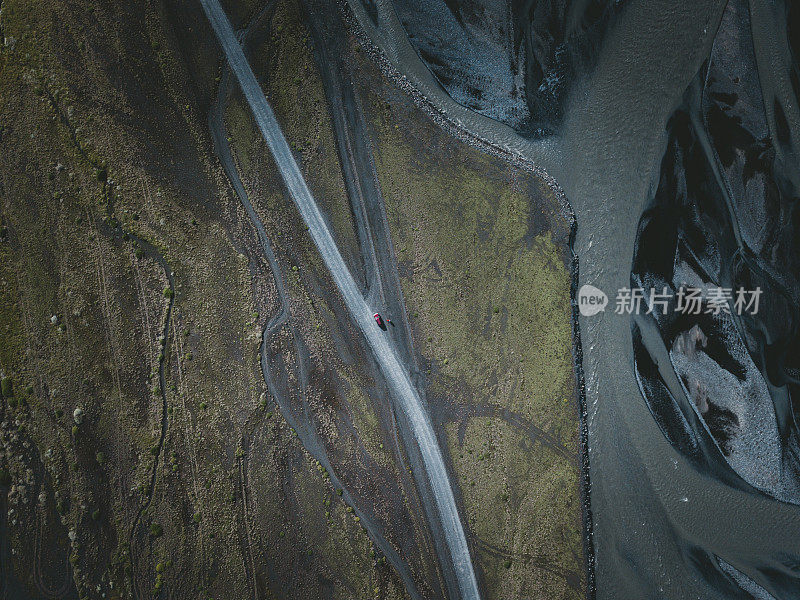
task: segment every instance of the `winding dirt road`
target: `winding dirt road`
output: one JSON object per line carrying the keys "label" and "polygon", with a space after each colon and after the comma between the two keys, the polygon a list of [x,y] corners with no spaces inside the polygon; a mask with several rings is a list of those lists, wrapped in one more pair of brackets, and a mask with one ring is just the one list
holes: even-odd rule
{"label": "winding dirt road", "polygon": [[354,321],[359,326],[370,346],[385,378],[410,424],[426,469],[447,544],[453,563],[461,595],[464,600],[478,600],[480,596],[469,550],[440,448],[428,416],[407,372],[386,335],[372,320],[373,309],[367,304],[345,263],[283,135],[273,112],[265,97],[218,0],[201,0],[201,4],[218,38],[230,66],[239,82],[261,132],[274,158],[292,198],[296,205],[339,290]]}

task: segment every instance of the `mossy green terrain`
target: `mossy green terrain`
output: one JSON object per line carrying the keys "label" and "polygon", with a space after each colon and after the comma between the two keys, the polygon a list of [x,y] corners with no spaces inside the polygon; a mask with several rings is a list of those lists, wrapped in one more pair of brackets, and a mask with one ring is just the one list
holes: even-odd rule
{"label": "mossy green terrain", "polygon": [[[3,0],[0,27],[7,42],[0,51],[0,258],[0,370],[13,389],[2,401],[1,499],[10,552],[0,552],[3,574],[14,598],[64,597],[283,598],[403,598],[403,588],[333,484],[268,396],[258,362],[262,326],[278,309],[275,287],[253,229],[215,157],[207,129],[207,116],[217,75],[217,54],[199,5],[158,3],[140,6]],[[304,235],[298,222],[287,222],[285,229]]]}
{"label": "mossy green terrain", "polygon": [[440,439],[447,445],[460,490],[470,540],[491,597],[579,598],[586,590],[581,524],[578,402],[572,360],[568,224],[551,189],[544,182],[455,141],[392,88],[364,82],[364,103],[370,111],[376,166],[385,199],[407,309],[425,370],[429,406],[441,425]]}
{"label": "mossy green terrain", "polygon": [[[275,255],[276,267],[267,260],[256,230],[215,151],[207,121],[225,68],[198,2],[157,2],[144,4],[2,0],[0,7],[0,230],[0,516],[9,544],[0,547],[0,568],[13,598],[381,598],[409,598],[408,580],[423,599],[446,597],[447,584],[388,392],[285,188],[236,86],[223,107],[225,134],[238,172]],[[439,129],[348,39],[347,61],[368,128],[428,404],[446,455],[479,578],[488,598],[573,598],[585,589],[578,484],[578,416],[571,355],[567,227],[545,183],[466,146]],[[306,24],[307,2],[224,2],[236,29],[255,25],[248,50],[255,71],[358,283],[368,286],[356,219],[346,189],[318,54]],[[286,313],[277,282],[284,283]]]}

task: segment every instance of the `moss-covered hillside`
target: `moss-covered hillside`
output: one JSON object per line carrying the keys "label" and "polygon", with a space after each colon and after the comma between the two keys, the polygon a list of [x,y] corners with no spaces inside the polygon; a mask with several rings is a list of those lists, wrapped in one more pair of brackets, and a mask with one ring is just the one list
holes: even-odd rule
{"label": "moss-covered hillside", "polygon": [[[197,1],[0,0],[0,570],[8,598],[343,599],[445,598],[453,583],[416,455],[372,356],[348,313],[285,189]],[[445,456],[482,589],[488,598],[574,598],[585,588],[579,498],[578,415],[571,357],[567,228],[545,183],[470,148],[441,130],[382,74],[348,29],[338,4],[314,0],[224,3],[346,261],[369,300],[384,306],[409,335],[393,334],[428,405]]]}

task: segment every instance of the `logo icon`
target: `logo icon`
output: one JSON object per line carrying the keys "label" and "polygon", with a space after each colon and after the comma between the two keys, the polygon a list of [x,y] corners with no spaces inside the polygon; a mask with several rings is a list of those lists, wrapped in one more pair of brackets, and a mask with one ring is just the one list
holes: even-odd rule
{"label": "logo icon", "polygon": [[589,284],[585,284],[580,289],[578,295],[578,307],[581,315],[588,317],[593,316],[605,310],[608,303],[608,297],[603,291]]}

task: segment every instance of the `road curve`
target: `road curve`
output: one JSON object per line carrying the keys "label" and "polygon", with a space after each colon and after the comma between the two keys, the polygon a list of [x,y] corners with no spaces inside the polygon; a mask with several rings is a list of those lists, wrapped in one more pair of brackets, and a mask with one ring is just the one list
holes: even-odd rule
{"label": "road curve", "polygon": [[338,249],[284,137],[277,121],[238,42],[228,19],[218,0],[200,0],[228,61],[239,82],[261,132],[281,172],[282,177],[352,316],[367,340],[386,380],[408,420],[418,444],[434,497],[463,600],[479,600],[480,596],[468,546],[438,442],[422,402],[407,373],[385,335],[372,319],[373,312],[361,294]]}
{"label": "road curve", "polygon": [[[209,126],[217,155],[236,194],[255,227],[261,246],[274,277],[280,308],[264,325],[260,350],[262,375],[269,391],[290,425],[295,429],[303,445],[321,464],[330,474],[332,483],[343,490],[343,499],[354,506],[355,513],[379,550],[384,554],[401,578],[411,599],[422,600],[411,573],[397,551],[389,543],[371,515],[367,514],[354,502],[347,487],[338,477],[331,464],[323,444],[311,436],[310,431],[294,418],[286,406],[287,400],[278,388],[272,376],[267,357],[267,345],[272,335],[289,321],[291,317],[283,276],[261,220],[256,213],[249,199],[235,166],[224,121],[224,112],[228,94],[232,85],[230,67],[223,70],[216,97],[209,112]],[[246,49],[248,37],[253,27],[258,26],[264,12],[272,6],[268,4],[241,35],[239,44]],[[302,359],[298,354],[298,377],[302,386],[309,379]],[[294,341],[297,335],[290,322],[289,330]]]}

